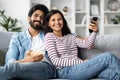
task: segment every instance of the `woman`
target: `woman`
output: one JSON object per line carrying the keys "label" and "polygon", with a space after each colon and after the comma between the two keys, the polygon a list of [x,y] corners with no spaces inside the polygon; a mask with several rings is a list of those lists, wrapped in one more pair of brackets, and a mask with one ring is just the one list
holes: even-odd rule
{"label": "woman", "polygon": [[78,59],[77,53],[78,55],[78,51],[77,47],[86,48],[88,48],[93,45],[96,36],[97,30],[98,32],[97,22],[93,22],[96,24],[91,23],[89,27],[89,29],[93,30],[92,34],[89,36],[87,40],[85,40],[78,38],[74,35],[72,35],[67,25],[67,23],[62,13],[58,10],[53,10],[49,12],[46,17],[45,25],[44,30],[45,28],[45,43],[46,49],[48,53],[48,55],[51,61],[56,68],[58,73],[58,78],[61,78],[73,80],[88,80],[97,76],[99,78],[103,78],[109,80],[120,80],[120,63],[119,59],[117,59],[114,55],[109,53],[105,53],[95,57],[95,58],[88,60],[83,60],[79,58]]}

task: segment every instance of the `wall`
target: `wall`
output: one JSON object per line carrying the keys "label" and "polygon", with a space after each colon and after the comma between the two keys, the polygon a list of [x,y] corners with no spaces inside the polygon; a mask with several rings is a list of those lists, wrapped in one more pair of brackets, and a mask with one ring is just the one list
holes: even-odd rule
{"label": "wall", "polygon": [[[0,10],[6,10],[5,14],[8,16],[11,16],[12,18],[16,18],[22,23],[22,27],[25,28],[29,27],[28,26],[27,17],[30,6],[30,0],[0,0]],[[1,31],[1,27],[0,29]]]}

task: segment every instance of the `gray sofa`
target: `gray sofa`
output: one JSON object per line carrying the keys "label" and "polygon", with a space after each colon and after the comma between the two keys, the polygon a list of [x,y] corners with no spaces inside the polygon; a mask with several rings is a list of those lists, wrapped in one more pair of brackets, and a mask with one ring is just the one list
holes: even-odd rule
{"label": "gray sofa", "polygon": [[10,43],[11,35],[14,33],[12,32],[1,32],[0,30],[0,65],[4,65],[5,61],[4,62],[5,58],[4,60],[5,57],[5,54],[8,49],[9,41]]}
{"label": "gray sofa", "polygon": [[[88,58],[89,59],[95,56],[104,52],[112,52],[114,54],[120,59],[120,41],[119,43],[120,39],[120,34],[115,34],[117,35],[109,35],[97,36],[95,42],[95,47],[94,48],[89,50],[87,49],[80,49],[80,57],[84,59]],[[13,33],[4,32],[0,32],[0,65],[4,65],[4,59],[6,51],[7,51],[11,36]],[[54,79],[57,80],[59,79]]]}
{"label": "gray sofa", "polygon": [[115,55],[120,59],[120,41],[119,43],[120,39],[120,34],[116,34],[112,35],[113,34],[109,35],[101,35],[100,37],[100,35],[96,37],[95,44],[94,43],[94,48],[89,50],[87,49],[80,49],[80,54],[81,58],[85,59],[88,58],[89,59],[95,56],[105,52],[111,52]]}
{"label": "gray sofa", "polygon": [[[95,42],[95,47],[94,48],[89,50],[87,49],[80,49],[80,57],[86,59],[84,58],[89,58],[89,59],[95,56],[104,52],[111,52],[117,56],[119,59],[120,57],[120,41],[119,43],[120,39],[120,34],[115,34],[117,35],[113,34],[115,35],[109,35],[97,36]],[[11,36],[12,36],[13,32],[1,32],[0,30],[0,65],[3,65],[4,63],[4,59],[6,51],[7,51]]]}

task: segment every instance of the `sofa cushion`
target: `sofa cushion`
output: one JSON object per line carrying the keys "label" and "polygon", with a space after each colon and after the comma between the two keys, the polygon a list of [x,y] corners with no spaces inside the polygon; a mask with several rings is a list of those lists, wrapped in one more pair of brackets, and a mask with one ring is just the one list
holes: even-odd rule
{"label": "sofa cushion", "polygon": [[120,49],[116,49],[116,50],[109,51],[111,52],[117,57],[120,59]]}
{"label": "sofa cushion", "polygon": [[120,41],[119,43],[120,39],[120,34],[115,34],[117,35],[100,35],[96,37],[95,41],[94,48],[89,50],[87,49],[80,49],[80,53],[79,51],[80,55],[79,53],[80,58],[85,59],[89,59],[96,56],[96,55],[106,52],[110,52],[114,54],[119,58],[120,58]]}
{"label": "sofa cushion", "polygon": [[96,56],[97,55],[103,53],[103,51],[93,48],[94,49],[88,49],[90,50],[81,48],[79,54],[78,54],[80,58],[85,59],[89,59]]}
{"label": "sofa cushion", "polygon": [[115,49],[119,50],[120,48],[120,41],[119,43],[120,39],[120,34],[115,34],[117,35],[107,35],[97,36],[95,42],[95,48],[100,50],[103,51],[108,51],[117,50]]}
{"label": "sofa cushion", "polygon": [[0,49],[2,49],[7,50],[9,45],[10,40],[13,33],[14,32],[1,32],[0,30]]}

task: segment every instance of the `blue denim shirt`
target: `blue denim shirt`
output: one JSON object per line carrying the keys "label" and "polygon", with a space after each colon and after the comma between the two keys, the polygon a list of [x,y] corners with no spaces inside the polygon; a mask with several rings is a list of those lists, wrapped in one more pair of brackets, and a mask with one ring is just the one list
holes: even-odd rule
{"label": "blue denim shirt", "polygon": [[[8,52],[7,51],[6,56],[5,63],[12,62],[15,60],[18,60],[23,59],[26,53],[26,51],[30,49],[31,45],[31,40],[32,38],[28,30],[25,31],[21,32],[20,32],[13,35],[10,42]],[[44,34],[41,30],[40,32],[40,37],[43,42],[44,42]]]}

